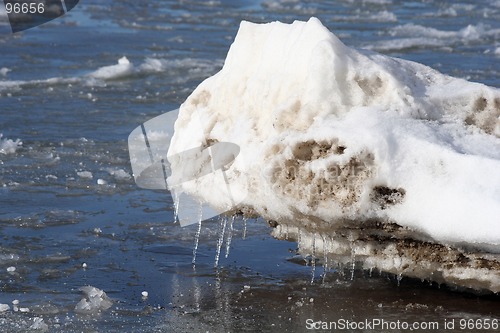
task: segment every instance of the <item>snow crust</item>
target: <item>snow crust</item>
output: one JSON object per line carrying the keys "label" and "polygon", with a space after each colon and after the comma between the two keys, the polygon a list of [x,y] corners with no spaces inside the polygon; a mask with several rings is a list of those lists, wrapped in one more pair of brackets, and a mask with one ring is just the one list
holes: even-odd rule
{"label": "snow crust", "polygon": [[[500,245],[500,89],[447,76],[421,64],[347,47],[315,17],[306,22],[255,24],[243,21],[221,71],[202,82],[181,106],[168,154],[172,156],[186,150],[219,142],[232,142],[240,147],[240,154],[227,169],[225,177],[234,193],[240,192],[246,195],[237,206],[220,193],[228,184],[209,174],[182,184],[183,190],[223,211],[234,209],[255,213],[271,220],[334,230],[337,225],[373,219],[393,222],[429,236],[440,242]],[[173,174],[168,182],[180,183],[186,166],[193,164],[191,157],[170,159]]]}

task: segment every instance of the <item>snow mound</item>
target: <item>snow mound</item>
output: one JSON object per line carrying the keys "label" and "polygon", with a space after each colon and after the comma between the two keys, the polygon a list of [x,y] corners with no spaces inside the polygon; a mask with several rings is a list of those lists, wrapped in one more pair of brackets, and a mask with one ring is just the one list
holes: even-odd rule
{"label": "snow mound", "polygon": [[106,294],[103,290],[90,286],[85,286],[79,289],[84,293],[84,297],[79,301],[75,307],[75,312],[79,314],[97,314],[108,309],[112,306],[112,302],[110,298]]}
{"label": "snow mound", "polygon": [[[220,211],[239,211],[325,235],[333,234],[341,227],[360,228],[368,220],[399,226],[418,239],[425,237],[425,242],[500,252],[500,89],[447,76],[421,64],[348,47],[313,17],[307,22],[256,24],[243,21],[231,47],[222,70],[200,84],[181,106],[168,153],[171,170],[168,184],[179,184],[185,193],[211,205]],[[239,155],[224,169],[224,178],[202,172],[211,162],[202,154],[181,154],[202,147],[212,147],[218,143],[235,143],[239,148]],[[424,243],[421,252],[430,255],[433,249]],[[498,265],[492,264],[494,277],[498,278]],[[238,200],[222,194],[227,188]]]}
{"label": "snow mound", "polygon": [[[300,226],[312,223],[333,228],[339,220],[361,221],[374,218],[394,222],[426,234],[440,241],[500,244],[500,90],[444,75],[421,64],[349,48],[313,17],[307,22],[256,24],[243,22],[221,71],[200,84],[181,106],[168,156],[197,147],[219,142],[231,142],[240,146],[240,154],[225,173],[232,186],[248,193],[238,209],[252,211],[268,219],[279,221],[292,221]],[[183,184],[185,191],[223,210],[232,205],[225,198],[212,195],[218,187],[226,188],[226,184],[207,175]],[[182,179],[188,159],[172,159],[172,175],[168,181]]]}

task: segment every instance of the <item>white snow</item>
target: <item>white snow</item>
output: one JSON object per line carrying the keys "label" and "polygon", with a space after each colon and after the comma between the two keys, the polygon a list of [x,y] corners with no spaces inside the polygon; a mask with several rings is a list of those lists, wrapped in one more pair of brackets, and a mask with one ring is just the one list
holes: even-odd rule
{"label": "white snow", "polygon": [[[444,75],[421,64],[347,47],[317,19],[312,18],[307,22],[256,24],[243,21],[221,71],[200,84],[181,106],[168,154],[172,169],[169,183],[180,184],[185,192],[223,211],[234,209],[253,212],[268,219],[332,231],[342,223],[354,224],[370,219],[393,222],[446,243],[500,245],[500,90]],[[178,153],[215,142],[230,142],[240,146],[239,155],[227,169],[223,178],[210,174],[188,182],[181,179],[193,179],[192,169],[185,166],[196,164],[191,155]],[[475,38],[479,27],[469,27],[453,35],[406,25],[399,30],[414,30],[441,38]],[[228,196],[218,195],[228,188],[228,181],[233,195],[245,194],[237,208]]]}
{"label": "white snow", "polygon": [[104,311],[108,309],[112,306],[112,302],[103,290],[101,290],[92,286],[85,286],[78,289],[84,293],[84,296],[78,303],[75,307],[75,312],[81,314],[96,314],[100,312]]}

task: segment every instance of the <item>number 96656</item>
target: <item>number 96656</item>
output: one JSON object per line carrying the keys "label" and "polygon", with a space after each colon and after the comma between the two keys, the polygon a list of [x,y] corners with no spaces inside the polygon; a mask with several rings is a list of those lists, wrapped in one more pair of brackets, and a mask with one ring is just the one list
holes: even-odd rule
{"label": "number 96656", "polygon": [[44,3],[24,2],[22,3],[7,3],[6,2],[5,7],[7,14],[12,14],[10,13],[19,14],[39,14],[44,13],[45,10]]}
{"label": "number 96656", "polygon": [[467,329],[468,330],[498,330],[500,326],[499,320],[497,319],[491,319],[487,318],[489,319],[460,319],[459,322],[460,329],[463,330]]}

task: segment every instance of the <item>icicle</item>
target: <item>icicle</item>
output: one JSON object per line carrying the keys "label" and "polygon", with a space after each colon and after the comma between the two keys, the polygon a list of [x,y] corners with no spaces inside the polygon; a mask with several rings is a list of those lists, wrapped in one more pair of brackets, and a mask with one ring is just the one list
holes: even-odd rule
{"label": "icicle", "polygon": [[372,277],[372,275],[373,267],[370,267],[369,272],[369,276]]}
{"label": "icicle", "polygon": [[201,234],[202,220],[202,207],[201,203],[199,207],[198,218],[198,227],[197,231],[195,235],[195,242],[193,250],[193,255],[192,264],[195,265],[196,261],[197,249],[198,249],[200,234]]}
{"label": "icicle", "polygon": [[226,217],[222,217],[219,231],[219,237],[217,242],[217,246],[215,260],[214,267],[218,267],[219,260],[222,246],[224,240],[225,230],[227,222],[227,218]]}
{"label": "icicle", "polygon": [[289,229],[288,225],[284,225],[285,229],[285,240],[288,240],[289,236],[289,232],[288,229]]}
{"label": "icicle", "polygon": [[226,240],[226,247],[225,258],[228,258],[230,250],[231,241],[232,241],[233,230],[233,226],[235,218],[235,215],[233,215],[230,221],[228,233]]}
{"label": "icicle", "polygon": [[323,268],[322,283],[326,282],[325,281],[328,270],[328,259],[327,252],[326,239],[323,235],[322,237],[323,243]]}
{"label": "icicle", "polygon": [[355,251],[354,246],[355,245],[351,244],[351,281],[354,280],[355,266]]}
{"label": "icicle", "polygon": [[179,221],[178,216],[179,207],[180,203],[180,195],[179,195],[173,191],[172,191],[174,202],[174,223]]}
{"label": "icicle", "polygon": [[298,229],[297,236],[297,246],[299,249],[300,251],[301,247],[301,231],[302,230]]}
{"label": "icicle", "polygon": [[400,272],[397,276],[397,285],[399,288],[400,284],[400,283],[402,279],[402,275]]}
{"label": "icicle", "polygon": [[317,235],[313,234],[312,239],[312,246],[311,265],[311,284],[314,284],[315,277],[316,261],[315,253],[316,251],[315,246],[316,248],[315,240],[316,236]]}
{"label": "icicle", "polygon": [[244,228],[243,231],[243,237],[241,238],[246,239],[247,229],[247,217],[243,217]]}

